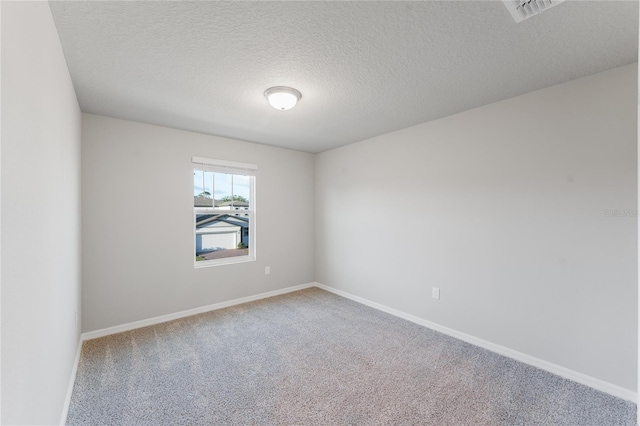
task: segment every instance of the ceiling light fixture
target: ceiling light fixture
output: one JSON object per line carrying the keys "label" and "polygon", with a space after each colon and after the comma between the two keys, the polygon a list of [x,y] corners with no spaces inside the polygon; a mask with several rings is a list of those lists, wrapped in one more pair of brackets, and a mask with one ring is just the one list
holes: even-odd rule
{"label": "ceiling light fixture", "polygon": [[268,88],[264,93],[265,97],[267,98],[271,106],[279,110],[288,110],[294,107],[301,98],[302,96],[298,90],[289,87],[279,86]]}

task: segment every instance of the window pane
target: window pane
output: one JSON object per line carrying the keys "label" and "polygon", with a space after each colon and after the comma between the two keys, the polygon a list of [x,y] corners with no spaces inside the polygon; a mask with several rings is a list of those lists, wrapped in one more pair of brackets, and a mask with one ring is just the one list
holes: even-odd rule
{"label": "window pane", "polygon": [[200,170],[194,170],[194,207],[213,207],[213,193],[214,189],[213,184],[213,173]]}
{"label": "window pane", "polygon": [[248,210],[250,207],[249,203],[250,197],[250,185],[251,179],[249,176],[237,175],[233,175],[233,184],[234,206],[234,210]]}
{"label": "window pane", "polygon": [[215,181],[215,207],[225,210],[249,210],[250,188],[251,178],[248,176],[220,173],[215,173],[214,177]]}
{"label": "window pane", "polygon": [[195,241],[196,261],[201,261],[241,256],[245,256],[249,254],[249,231],[250,221],[248,216],[242,215],[242,216],[222,214],[206,214],[204,215],[196,215],[196,236]]}
{"label": "window pane", "polygon": [[214,173],[215,185],[215,203],[216,207],[225,209],[229,209],[230,203],[232,199],[232,175],[223,173]]}

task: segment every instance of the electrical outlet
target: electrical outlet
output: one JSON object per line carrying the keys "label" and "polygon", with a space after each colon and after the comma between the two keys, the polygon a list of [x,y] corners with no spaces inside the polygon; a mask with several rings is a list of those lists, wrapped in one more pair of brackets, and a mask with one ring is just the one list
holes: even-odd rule
{"label": "electrical outlet", "polygon": [[269,275],[270,273],[270,266],[266,266],[265,269],[265,275]]}
{"label": "electrical outlet", "polygon": [[78,325],[78,312],[76,309],[75,314],[75,324]]}
{"label": "electrical outlet", "polygon": [[440,289],[436,287],[433,287],[432,290],[432,298],[436,299],[440,299]]}

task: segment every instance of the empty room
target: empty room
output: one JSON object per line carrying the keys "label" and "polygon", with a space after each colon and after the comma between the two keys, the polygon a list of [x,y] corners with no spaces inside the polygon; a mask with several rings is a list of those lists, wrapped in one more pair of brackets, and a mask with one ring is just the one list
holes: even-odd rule
{"label": "empty room", "polygon": [[0,421],[3,425],[638,425],[638,1],[509,0],[505,1],[0,1],[1,70],[0,211],[1,356]]}

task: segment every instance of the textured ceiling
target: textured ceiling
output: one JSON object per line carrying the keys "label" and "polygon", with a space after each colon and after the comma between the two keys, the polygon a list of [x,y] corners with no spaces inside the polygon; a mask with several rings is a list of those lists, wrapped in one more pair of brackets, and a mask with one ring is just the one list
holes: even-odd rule
{"label": "textured ceiling", "polygon": [[[50,2],[82,111],[86,112],[313,152],[318,152],[452,114],[562,82],[637,61],[638,47],[638,1],[569,1],[517,25],[501,1],[344,2],[108,2]],[[294,109],[282,112],[270,107],[263,95],[264,90],[275,85],[293,86],[302,92],[302,100]]]}

